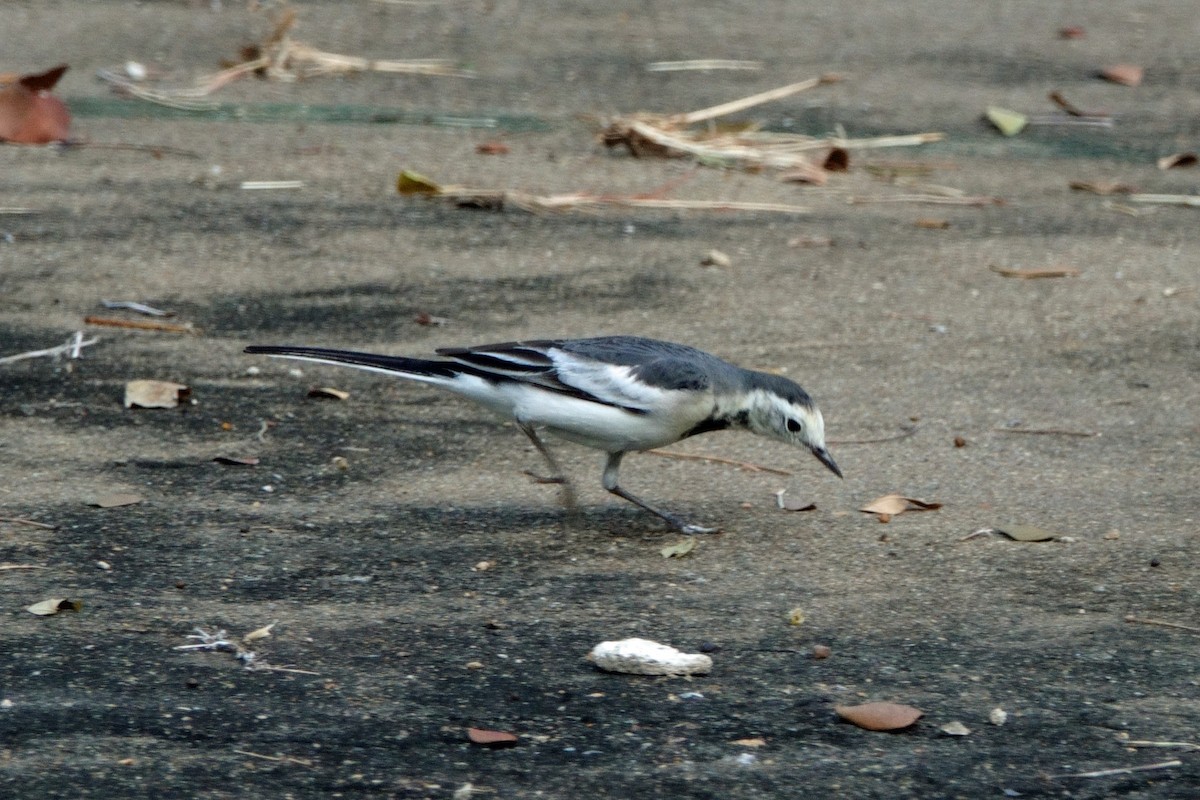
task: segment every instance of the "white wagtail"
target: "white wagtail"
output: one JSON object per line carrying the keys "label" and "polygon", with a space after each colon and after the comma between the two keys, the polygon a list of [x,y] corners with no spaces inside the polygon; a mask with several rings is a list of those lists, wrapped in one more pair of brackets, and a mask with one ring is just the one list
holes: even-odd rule
{"label": "white wagtail", "polygon": [[608,336],[599,338],[526,341],[436,350],[445,359],[430,360],[303,346],[249,346],[244,352],[356,367],[446,388],[516,422],[555,472],[548,481],[569,485],[555,458],[538,435],[538,428],[608,454],[601,480],[605,489],[657,515],[685,533],[713,532],[652,506],[618,485],[619,464],[627,453],[661,447],[706,432],[738,428],[804,447],[840,478],[842,473],[825,446],[823,416],[809,395],[796,383],[781,376],[744,369],[689,346],[633,336]]}

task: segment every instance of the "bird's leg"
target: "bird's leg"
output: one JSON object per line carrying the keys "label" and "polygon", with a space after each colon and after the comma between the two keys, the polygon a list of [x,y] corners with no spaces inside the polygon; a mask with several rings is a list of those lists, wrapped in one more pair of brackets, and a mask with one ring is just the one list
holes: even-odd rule
{"label": "bird's leg", "polygon": [[535,479],[538,483],[557,484],[561,486],[561,499],[564,506],[569,509],[576,509],[576,500],[573,487],[569,479],[552,453],[538,435],[536,429],[530,425],[518,422],[519,427],[527,436],[546,461],[553,473],[549,476],[541,476],[526,469],[526,473]]}
{"label": "bird's leg", "polygon": [[664,520],[677,529],[686,534],[719,533],[719,528],[708,528],[687,523],[678,517],[653,506],[619,486],[618,477],[620,463],[625,453],[620,451],[608,454],[602,477],[602,484],[606,490],[648,511]]}

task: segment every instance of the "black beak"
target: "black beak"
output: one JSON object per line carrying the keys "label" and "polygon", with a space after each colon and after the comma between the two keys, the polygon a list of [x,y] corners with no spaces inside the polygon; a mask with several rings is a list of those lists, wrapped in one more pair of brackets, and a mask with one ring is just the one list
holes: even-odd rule
{"label": "black beak", "polygon": [[841,479],[843,476],[842,472],[826,448],[815,448],[811,450],[815,457],[831,471]]}

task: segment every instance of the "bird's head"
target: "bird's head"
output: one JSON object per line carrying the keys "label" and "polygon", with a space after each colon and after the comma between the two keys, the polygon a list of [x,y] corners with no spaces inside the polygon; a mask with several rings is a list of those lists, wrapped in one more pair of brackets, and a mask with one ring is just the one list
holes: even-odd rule
{"label": "bird's head", "polygon": [[842,477],[842,472],[826,448],[824,425],[822,414],[810,397],[800,386],[783,377],[763,374],[764,385],[758,387],[752,392],[753,400],[750,405],[746,419],[747,427],[755,433],[807,448],[816,458],[838,477]]}

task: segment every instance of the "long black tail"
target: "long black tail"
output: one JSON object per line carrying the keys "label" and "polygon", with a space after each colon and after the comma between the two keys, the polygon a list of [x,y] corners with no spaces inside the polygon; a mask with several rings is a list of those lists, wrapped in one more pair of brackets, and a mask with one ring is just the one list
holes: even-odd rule
{"label": "long black tail", "polygon": [[459,366],[448,362],[316,347],[284,345],[252,345],[245,348],[245,353],[297,359],[337,365],[344,365],[403,377],[433,379],[452,380],[465,371]]}

